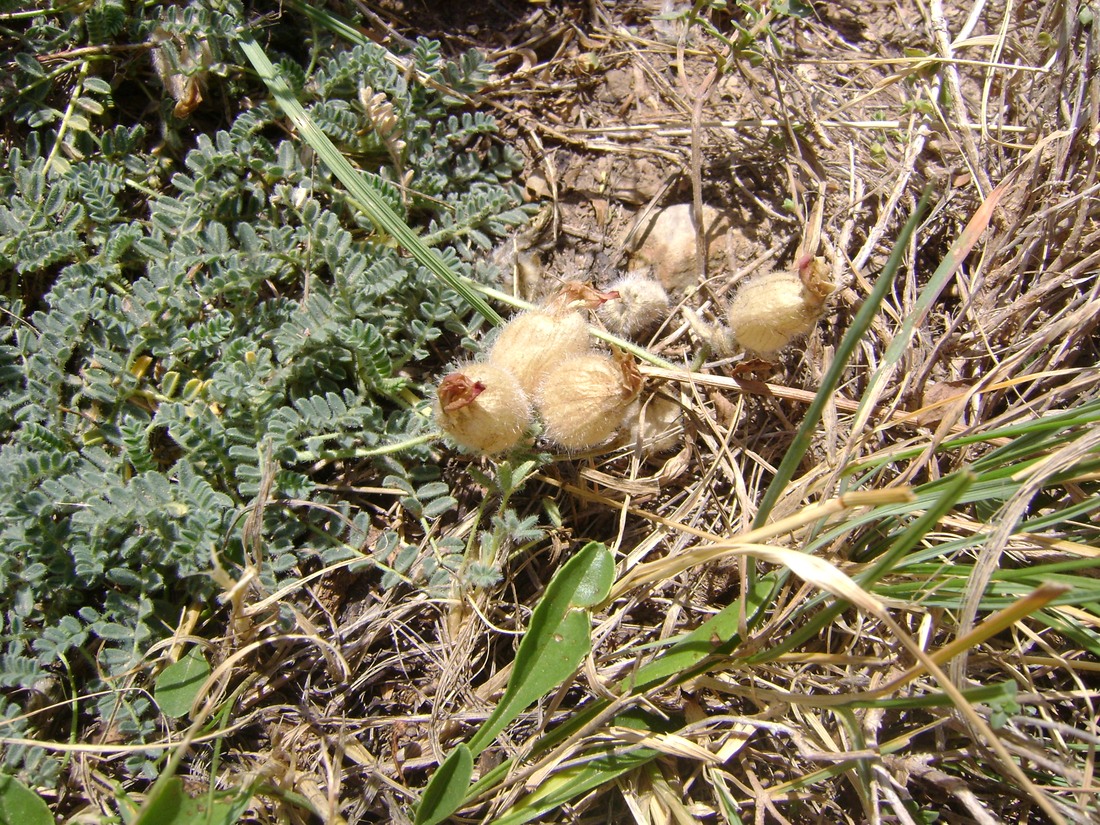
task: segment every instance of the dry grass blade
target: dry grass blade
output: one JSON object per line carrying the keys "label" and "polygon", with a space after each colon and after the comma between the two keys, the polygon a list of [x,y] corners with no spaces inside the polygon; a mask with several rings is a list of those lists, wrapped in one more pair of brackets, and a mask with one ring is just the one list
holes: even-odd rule
{"label": "dry grass blade", "polygon": [[884,613],[880,617],[902,643],[936,679],[940,686],[952,698],[956,708],[996,755],[1001,767],[1012,776],[1050,819],[1059,825],[1067,825],[1068,821],[1048,795],[1033,782],[1017,763],[1008,749],[986,721],[975,710],[948,676],[888,614]]}
{"label": "dry grass blade", "polygon": [[[673,555],[635,567],[617,581],[611,593],[612,600],[634,588],[665,581],[692,567],[708,564],[733,555],[754,555],[756,551],[781,552],[783,560],[775,563],[786,565],[793,557],[787,554],[793,553],[801,559],[809,559],[806,570],[814,577],[822,570],[818,564],[836,570],[833,566],[821,560],[804,554],[759,544],[765,540],[791,533],[816,522],[836,516],[851,508],[907,503],[913,500],[912,492],[903,489],[851,493],[840,498],[808,506],[801,512],[729,539],[693,547],[678,555]],[[832,592],[829,587],[822,585],[823,589]]]}

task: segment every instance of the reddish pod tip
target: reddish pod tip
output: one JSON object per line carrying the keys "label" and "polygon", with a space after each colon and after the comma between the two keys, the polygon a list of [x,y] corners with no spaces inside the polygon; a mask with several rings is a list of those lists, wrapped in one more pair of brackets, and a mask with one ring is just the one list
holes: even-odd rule
{"label": "reddish pod tip", "polygon": [[473,402],[485,389],[485,385],[480,381],[472,380],[463,373],[457,372],[448,375],[442,380],[437,391],[440,406],[444,411],[451,412],[462,408]]}

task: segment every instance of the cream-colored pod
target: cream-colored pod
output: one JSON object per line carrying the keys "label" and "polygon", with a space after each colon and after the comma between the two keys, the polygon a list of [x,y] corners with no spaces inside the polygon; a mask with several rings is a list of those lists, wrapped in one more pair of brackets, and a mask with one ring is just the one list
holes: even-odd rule
{"label": "cream-colored pod", "polygon": [[524,390],[532,396],[536,394],[551,366],[562,361],[588,352],[590,347],[587,318],[582,309],[594,309],[612,296],[608,293],[601,293],[589,284],[577,281],[569,281],[541,307],[517,315],[503,327],[490,349],[488,361],[513,372]]}
{"label": "cream-colored pod", "polygon": [[532,420],[531,404],[528,397],[513,374],[497,365],[485,363],[471,363],[444,377],[438,386],[435,413],[437,422],[456,444],[465,450],[489,455],[504,452],[516,446],[530,427]]}
{"label": "cream-colored pod", "polygon": [[609,287],[609,295],[618,296],[601,304],[596,311],[598,315],[611,332],[631,338],[653,329],[667,316],[669,308],[669,296],[660,283],[643,275],[631,274],[620,279]]}
{"label": "cream-colored pod", "polygon": [[654,396],[648,400],[631,420],[630,433],[632,442],[640,447],[643,455],[652,456],[673,450],[682,442],[684,434],[684,416],[682,407],[676,401],[659,396]]}
{"label": "cream-colored pod", "polygon": [[589,350],[590,342],[586,320],[580,312],[570,311],[558,313],[542,309],[535,309],[516,316],[503,327],[488,354],[488,361],[496,366],[509,370],[515,377],[524,391],[532,395],[536,393],[552,365],[583,354]]}
{"label": "cream-colored pod", "polygon": [[808,333],[819,318],[831,284],[826,284],[820,280],[809,280],[809,276],[818,274],[806,266],[803,274],[787,271],[767,272],[751,277],[737,289],[728,307],[728,320],[731,333],[736,343],[746,350],[768,357],[775,355],[794,339]]}
{"label": "cream-colored pod", "polygon": [[592,448],[610,439],[621,425],[625,414],[642,387],[642,379],[636,363],[630,356],[616,352],[613,356],[591,353],[555,364],[548,372],[537,396],[537,405],[547,438],[566,449],[577,451]]}
{"label": "cream-colored pod", "polygon": [[738,220],[734,213],[704,204],[701,220],[693,220],[694,208],[692,204],[683,203],[667,207],[646,220],[641,227],[641,243],[631,256],[630,269],[637,271],[651,267],[655,278],[669,292],[686,290],[697,285],[700,267],[697,249],[698,229],[702,231],[708,271],[713,274],[725,269],[732,261],[736,242],[742,238],[737,226]]}

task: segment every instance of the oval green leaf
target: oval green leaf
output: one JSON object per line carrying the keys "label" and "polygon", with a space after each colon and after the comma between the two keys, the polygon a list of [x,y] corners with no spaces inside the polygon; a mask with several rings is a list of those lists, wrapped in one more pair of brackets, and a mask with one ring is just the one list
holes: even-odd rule
{"label": "oval green leaf", "polygon": [[11,776],[0,776],[0,825],[53,825],[54,819],[45,801],[32,790]]}
{"label": "oval green leaf", "polygon": [[415,814],[414,825],[434,825],[444,820],[457,810],[465,797],[471,781],[473,772],[473,758],[471,752],[464,744],[460,744],[451,752],[432,777],[425,789]]}
{"label": "oval green leaf", "polygon": [[501,702],[469,742],[472,754],[480,753],[502,730],[531,704],[557,687],[574,672],[590,649],[589,618],[583,608],[597,604],[608,596],[613,578],[613,558],[604,545],[592,541],[559,570],[547,587],[542,599],[533,612],[530,623],[517,651],[510,680]]}
{"label": "oval green leaf", "polygon": [[180,660],[165,668],[156,679],[154,693],[157,704],[165,715],[175,718],[183,717],[188,714],[202,686],[211,673],[211,669],[202,652],[198,647],[192,647]]}

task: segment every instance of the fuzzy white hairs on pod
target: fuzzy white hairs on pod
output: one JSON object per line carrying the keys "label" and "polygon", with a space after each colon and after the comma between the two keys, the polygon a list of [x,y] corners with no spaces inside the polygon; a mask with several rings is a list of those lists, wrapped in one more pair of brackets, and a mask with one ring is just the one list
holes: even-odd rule
{"label": "fuzzy white hairs on pod", "polygon": [[767,272],[752,276],[738,288],[729,304],[727,314],[730,331],[737,344],[746,350],[767,357],[772,357],[795,339],[810,332],[822,313],[825,302],[834,285],[823,277],[824,264],[816,259],[809,259],[799,263],[798,272],[782,271]]}
{"label": "fuzzy white hairs on pod", "polygon": [[437,423],[459,447],[467,451],[490,455],[507,451],[516,446],[532,424],[531,403],[516,378],[510,371],[489,363],[470,363],[444,377],[438,388],[435,412]]}
{"label": "fuzzy white hairs on pod", "polygon": [[608,287],[608,294],[617,296],[600,305],[597,310],[597,314],[611,332],[630,338],[634,338],[652,329],[667,316],[669,307],[669,296],[660,283],[642,274],[631,274],[619,279]]}
{"label": "fuzzy white hairs on pod", "polygon": [[616,351],[612,356],[592,353],[559,363],[549,371],[537,397],[537,406],[548,438],[565,449],[578,451],[598,446],[612,437],[622,424],[624,416],[639,393],[643,382],[636,363],[630,355]]}
{"label": "fuzzy white hairs on pod", "polygon": [[547,372],[553,365],[588,352],[591,345],[587,320],[581,310],[594,308],[610,298],[610,293],[601,293],[589,285],[575,281],[565,283],[560,291],[542,306],[516,316],[503,327],[488,353],[488,361],[509,370],[515,375],[524,391],[534,396],[542,384]]}
{"label": "fuzzy white hairs on pod", "polygon": [[553,364],[584,354],[591,348],[586,318],[578,311],[555,313],[542,309],[535,309],[515,316],[501,330],[488,355],[489,361],[512,372],[525,392],[534,394],[541,385],[547,372]]}

